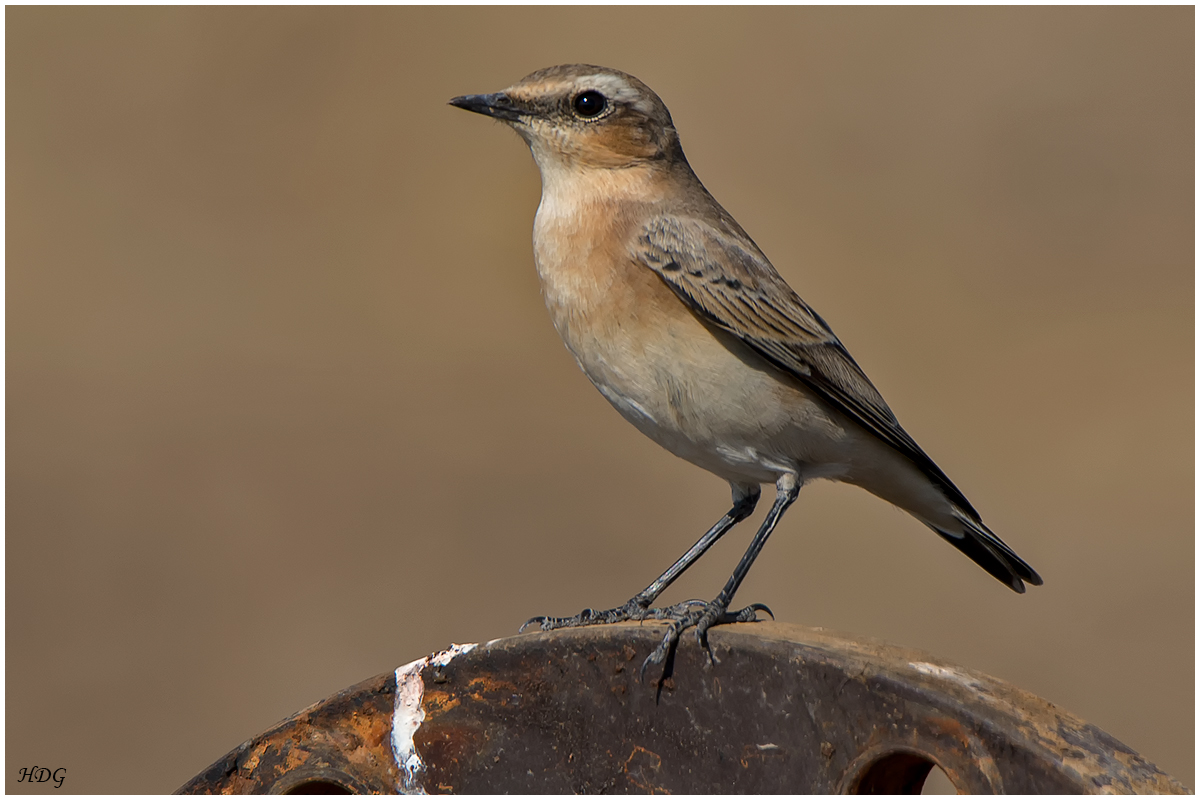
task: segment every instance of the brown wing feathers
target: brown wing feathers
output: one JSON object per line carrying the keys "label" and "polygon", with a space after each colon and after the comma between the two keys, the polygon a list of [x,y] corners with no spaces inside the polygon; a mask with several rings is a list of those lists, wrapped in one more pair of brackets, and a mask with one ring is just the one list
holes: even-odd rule
{"label": "brown wing feathers", "polygon": [[739,337],[783,372],[793,375],[890,446],[902,453],[931,478],[962,511],[977,520],[979,516],[970,503],[900,425],[886,403],[824,321],[783,281],[761,252],[738,230],[722,230],[703,220],[660,217],[645,226],[637,242],[635,258],[658,274],[687,305],[708,321]]}

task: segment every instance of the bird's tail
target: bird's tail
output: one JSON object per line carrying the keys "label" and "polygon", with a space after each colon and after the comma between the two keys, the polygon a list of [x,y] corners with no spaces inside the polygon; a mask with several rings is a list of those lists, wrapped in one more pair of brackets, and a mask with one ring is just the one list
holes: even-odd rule
{"label": "bird's tail", "polygon": [[1042,585],[1043,581],[1036,571],[981,522],[955,509],[955,517],[961,522],[962,532],[955,532],[927,523],[938,535],[965,554],[990,574],[1020,594],[1025,592],[1025,582],[1035,585]]}

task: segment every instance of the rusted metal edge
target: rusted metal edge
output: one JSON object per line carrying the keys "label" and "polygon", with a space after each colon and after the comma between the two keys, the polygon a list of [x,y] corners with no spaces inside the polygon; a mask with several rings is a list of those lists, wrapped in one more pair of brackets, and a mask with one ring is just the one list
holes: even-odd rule
{"label": "rusted metal edge", "polygon": [[235,749],[180,788],[179,793],[383,793],[631,792],[916,793],[935,763],[963,793],[1190,793],[1187,788],[1096,727],[1021,689],[924,653],[811,628],[767,622],[723,626],[709,633],[717,664],[710,667],[691,636],[679,646],[671,676],[657,688],[636,678],[641,661],[661,638],[661,625],[626,624],[521,635],[477,645],[457,645],[359,684],[302,711]]}

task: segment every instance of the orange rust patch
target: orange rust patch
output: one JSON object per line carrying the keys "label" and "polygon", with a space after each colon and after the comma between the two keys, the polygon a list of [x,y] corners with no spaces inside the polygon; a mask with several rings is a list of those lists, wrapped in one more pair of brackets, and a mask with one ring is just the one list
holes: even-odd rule
{"label": "orange rust patch", "polygon": [[307,763],[312,755],[308,751],[295,748],[289,748],[285,757],[285,763],[286,769],[291,770]]}
{"label": "orange rust patch", "polygon": [[670,794],[669,790],[659,786],[654,782],[661,767],[662,760],[660,756],[639,745],[634,745],[621,770],[631,784],[645,792],[655,794]]}
{"label": "orange rust patch", "polygon": [[966,750],[970,748],[971,738],[969,734],[959,721],[948,717],[928,717],[928,724],[938,734],[952,737]]}
{"label": "orange rust patch", "polygon": [[459,705],[462,701],[447,691],[431,690],[426,689],[422,701],[422,705],[423,709],[427,715],[433,716],[445,713]]}
{"label": "orange rust patch", "polygon": [[487,674],[474,677],[466,686],[466,693],[473,699],[477,701],[485,701],[488,694],[520,694],[523,690],[512,682],[498,680]]}

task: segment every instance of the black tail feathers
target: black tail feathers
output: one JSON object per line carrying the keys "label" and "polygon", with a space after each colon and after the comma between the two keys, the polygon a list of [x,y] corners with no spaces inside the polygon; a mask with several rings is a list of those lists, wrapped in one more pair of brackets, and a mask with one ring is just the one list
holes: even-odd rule
{"label": "black tail feathers", "polygon": [[965,554],[991,575],[1018,593],[1025,593],[1025,582],[1035,585],[1042,585],[1043,581],[1036,571],[980,522],[963,515],[961,519],[965,533],[958,535],[930,526],[938,535]]}

